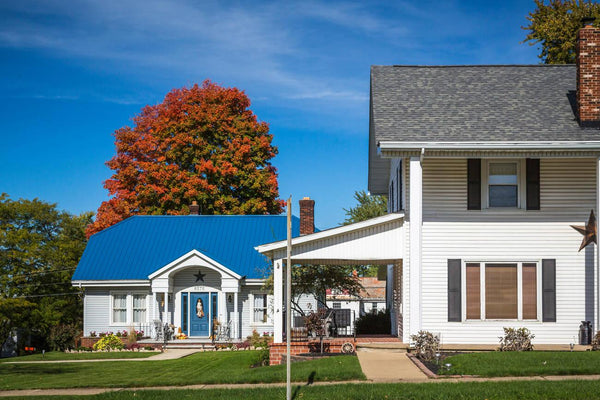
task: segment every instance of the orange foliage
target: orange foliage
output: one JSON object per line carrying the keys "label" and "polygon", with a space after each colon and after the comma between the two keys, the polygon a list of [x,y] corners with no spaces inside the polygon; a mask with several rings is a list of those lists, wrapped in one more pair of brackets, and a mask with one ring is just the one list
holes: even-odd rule
{"label": "orange foliage", "polygon": [[267,122],[260,122],[249,108],[250,101],[243,91],[233,88],[224,88],[207,80],[200,86],[196,84],[190,88],[175,89],[168,93],[161,104],[145,107],[134,119],[134,127],[124,127],[114,132],[117,155],[105,164],[115,172],[104,184],[112,198],[99,206],[95,222],[89,225],[86,232],[89,236],[130,216],[138,214],[188,214],[191,201],[197,200],[202,214],[277,214],[282,211],[283,201],[279,199],[276,169],[269,162],[277,153],[277,148],[271,145],[272,139]]}

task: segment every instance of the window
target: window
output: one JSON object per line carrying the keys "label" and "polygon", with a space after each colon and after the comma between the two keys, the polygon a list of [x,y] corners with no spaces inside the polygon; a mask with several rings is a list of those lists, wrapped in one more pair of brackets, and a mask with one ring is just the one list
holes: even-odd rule
{"label": "window", "polygon": [[133,323],[139,323],[146,322],[146,294],[133,294]]}
{"label": "window", "polygon": [[540,291],[538,287],[538,263],[467,263],[465,265],[465,286],[466,308],[465,312],[467,320],[493,319],[510,320],[538,320],[538,295]]}
{"label": "window", "polygon": [[332,306],[333,309],[341,309],[341,303],[339,302],[334,302]]}
{"label": "window", "polygon": [[113,297],[113,323],[127,323],[127,294],[114,294]]}
{"label": "window", "polygon": [[371,310],[372,314],[377,314],[377,302],[372,302],[372,305]]}
{"label": "window", "polygon": [[267,323],[267,294],[254,294],[254,322],[261,323]]}
{"label": "window", "polygon": [[489,207],[519,207],[519,202],[518,167],[517,162],[510,162],[504,161],[498,162],[494,161],[490,161],[488,165],[488,201]]}

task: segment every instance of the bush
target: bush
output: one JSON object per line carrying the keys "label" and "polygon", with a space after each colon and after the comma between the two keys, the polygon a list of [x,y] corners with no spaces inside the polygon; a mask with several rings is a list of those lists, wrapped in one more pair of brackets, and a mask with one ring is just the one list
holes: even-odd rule
{"label": "bush", "polygon": [[597,331],[597,332],[595,335],[592,339],[591,343],[592,347],[592,351],[596,351],[600,350],[600,331]]}
{"label": "bush", "polygon": [[263,348],[257,353],[257,357],[252,365],[255,366],[268,366],[270,361],[270,352],[268,348]]}
{"label": "bush", "polygon": [[304,322],[308,335],[312,334],[315,336],[323,337],[326,333],[326,328],[325,319],[327,311],[324,309],[318,309],[320,310],[308,312],[308,315],[304,316]]}
{"label": "bush", "polygon": [[97,342],[93,345],[94,350],[98,350],[102,351],[107,350],[120,350],[124,348],[124,343],[120,338],[113,334],[109,334],[104,337]]}
{"label": "bush", "polygon": [[357,334],[391,334],[391,321],[390,314],[389,310],[383,310],[375,314],[366,314],[356,319],[355,324],[355,329]]}
{"label": "bush", "polygon": [[75,350],[79,351],[90,352],[93,350],[92,348],[83,346],[79,346],[81,347],[77,347]]}
{"label": "bush", "polygon": [[155,350],[154,347],[150,346],[146,346],[145,345],[144,350],[151,351]]}
{"label": "bush", "polygon": [[500,340],[500,351],[529,351],[533,350],[533,346],[531,342],[535,336],[526,328],[510,328],[504,327],[504,336],[499,338]]}
{"label": "bush", "polygon": [[430,361],[434,359],[436,355],[439,351],[440,345],[440,341],[439,337],[430,332],[426,331],[419,331],[417,335],[411,335],[411,339],[414,343],[414,345],[417,357],[421,359],[426,361]]}
{"label": "bush", "polygon": [[62,351],[74,348],[76,339],[79,336],[80,332],[77,326],[69,324],[60,324],[50,328],[48,342],[52,349]]}
{"label": "bush", "polygon": [[273,340],[272,336],[266,335],[261,336],[256,330],[253,330],[252,335],[248,336],[247,339],[251,346],[258,349],[258,348],[267,349],[268,349],[269,345]]}

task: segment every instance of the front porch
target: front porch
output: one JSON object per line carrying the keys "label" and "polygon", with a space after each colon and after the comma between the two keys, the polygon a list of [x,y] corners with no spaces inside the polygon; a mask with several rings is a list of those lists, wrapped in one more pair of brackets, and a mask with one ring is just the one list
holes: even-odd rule
{"label": "front porch", "polygon": [[[293,264],[342,266],[340,265],[371,265],[386,266],[388,270],[386,288],[387,307],[391,312],[392,325],[391,330],[395,337],[402,337],[403,320],[402,315],[402,268],[404,252],[404,213],[394,213],[360,222],[298,237],[292,239],[292,255],[291,260]],[[284,317],[285,313],[284,298],[284,262],[286,255],[286,241],[282,241],[258,246],[257,250],[271,259],[274,265],[274,345],[284,343]]]}

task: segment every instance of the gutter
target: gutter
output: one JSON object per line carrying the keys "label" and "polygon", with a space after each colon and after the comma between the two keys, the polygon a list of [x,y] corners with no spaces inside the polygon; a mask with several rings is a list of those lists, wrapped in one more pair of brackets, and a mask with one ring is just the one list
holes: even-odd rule
{"label": "gutter", "polygon": [[546,141],[524,142],[506,142],[502,141],[496,142],[411,142],[389,141],[380,141],[378,147],[381,152],[388,150],[419,150],[423,152],[426,150],[556,150],[560,149],[579,150],[596,150],[600,151],[600,141]]}

